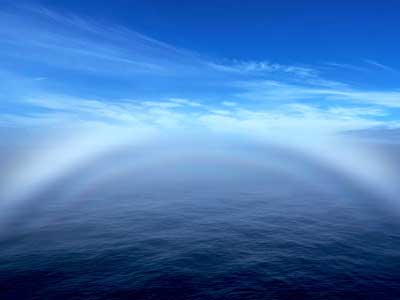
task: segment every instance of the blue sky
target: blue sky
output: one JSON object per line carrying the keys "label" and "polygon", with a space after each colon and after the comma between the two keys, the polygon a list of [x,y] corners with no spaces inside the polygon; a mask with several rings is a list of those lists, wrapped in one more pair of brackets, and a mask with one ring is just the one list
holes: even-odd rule
{"label": "blue sky", "polygon": [[206,128],[225,131],[283,132],[292,129],[323,133],[374,128],[399,128],[400,91],[399,86],[400,21],[397,14],[400,4],[395,1],[331,1],[227,1],[43,1],[19,2],[3,1],[0,13],[0,123],[4,126],[67,126],[79,124],[108,124],[130,128],[148,127],[165,128]]}

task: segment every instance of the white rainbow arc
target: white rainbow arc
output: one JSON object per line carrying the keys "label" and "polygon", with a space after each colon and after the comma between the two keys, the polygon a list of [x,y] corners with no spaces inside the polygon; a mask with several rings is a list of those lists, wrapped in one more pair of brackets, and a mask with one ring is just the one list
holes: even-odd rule
{"label": "white rainbow arc", "polygon": [[[148,157],[140,162],[144,167],[151,168],[161,161],[174,159],[178,161],[182,155],[197,153],[206,153],[220,158],[227,157],[245,164],[256,164],[271,168],[279,169],[288,174],[293,173],[293,168],[290,164],[279,161],[272,162],[261,158],[245,151],[235,152],[223,142],[224,136],[203,135],[200,142],[193,143],[194,139],[187,139],[171,133],[169,138],[163,137],[159,131],[136,131],[109,128],[95,131],[90,130],[64,136],[62,140],[55,140],[53,136],[33,147],[23,155],[13,158],[17,163],[9,166],[1,175],[0,193],[1,205],[15,205],[33,197],[64,176],[77,170],[86,164],[93,162],[100,161],[111,154],[127,147],[140,147],[149,149]],[[395,162],[378,151],[369,149],[365,143],[358,143],[352,142],[345,138],[315,138],[301,142],[284,139],[246,139],[246,143],[264,147],[276,146],[290,153],[298,154],[307,159],[349,178],[353,182],[371,192],[389,199],[395,199],[400,190],[396,182],[400,174]],[[100,172],[92,178],[85,179],[86,184],[93,185],[133,168],[137,167],[138,162],[133,159],[130,163],[113,165],[112,161],[107,164],[107,172]],[[210,145],[218,145],[217,153],[210,150]],[[295,176],[307,176],[299,172]]]}

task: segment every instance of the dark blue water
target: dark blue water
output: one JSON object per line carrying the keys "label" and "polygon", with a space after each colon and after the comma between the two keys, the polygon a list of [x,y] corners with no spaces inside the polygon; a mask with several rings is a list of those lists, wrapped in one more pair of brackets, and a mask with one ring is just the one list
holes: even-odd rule
{"label": "dark blue water", "polygon": [[398,214],[383,204],[385,200],[335,178],[335,174],[326,174],[313,182],[291,179],[286,176],[255,167],[214,165],[197,176],[193,176],[196,166],[189,166],[187,172],[177,173],[168,166],[163,174],[157,173],[127,174],[90,187],[78,188],[78,192],[66,196],[66,190],[79,186],[79,178],[64,181],[22,205],[3,226],[0,237],[0,300],[37,299],[295,299],[400,299],[400,223]]}

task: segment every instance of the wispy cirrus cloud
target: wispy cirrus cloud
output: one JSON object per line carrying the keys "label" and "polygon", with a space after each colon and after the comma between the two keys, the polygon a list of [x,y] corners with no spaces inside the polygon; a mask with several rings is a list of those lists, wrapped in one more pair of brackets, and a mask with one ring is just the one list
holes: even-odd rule
{"label": "wispy cirrus cloud", "polygon": [[283,101],[306,100],[318,100],[324,103],[329,103],[329,101],[343,101],[343,104],[354,103],[369,104],[389,108],[400,108],[400,90],[361,90],[348,86],[334,85],[336,84],[326,86],[298,85],[283,82],[264,80],[266,81],[259,80],[257,81],[245,81],[236,83],[245,91],[243,93],[239,93],[238,96],[243,98],[256,100]]}
{"label": "wispy cirrus cloud", "polygon": [[381,63],[374,60],[368,59],[364,59],[364,62],[368,64],[378,68],[385,71],[395,72],[398,71],[391,67]]}
{"label": "wispy cirrus cloud", "polygon": [[[1,111],[2,123],[10,125],[26,124],[110,124],[129,127],[169,127],[184,128],[188,127],[225,128],[262,132],[293,128],[312,131],[321,130],[328,132],[368,128],[378,126],[395,126],[397,120],[395,115],[400,107],[400,91],[395,89],[374,89],[360,88],[324,73],[324,68],[302,64],[287,65],[262,60],[258,61],[234,59],[210,58],[148,37],[125,27],[98,22],[67,13],[58,13],[39,6],[22,6],[0,13],[0,57],[6,62],[4,68],[11,68],[13,72],[0,72],[0,76],[8,83],[1,86],[3,98],[7,97],[7,110]],[[337,63],[329,63],[333,68],[344,68],[361,71],[358,67]],[[391,68],[373,61],[366,61],[369,65],[387,70]],[[119,90],[122,85],[124,92],[118,97],[109,96]],[[91,86],[90,96],[83,95],[80,90],[87,90],[87,85]],[[35,71],[31,77],[23,73],[30,69]]]}
{"label": "wispy cirrus cloud", "polygon": [[50,66],[83,71],[102,73],[117,73],[120,77],[127,74],[149,72],[153,74],[171,74],[184,65],[189,63],[195,65],[199,64],[195,53],[174,47],[146,36],[122,26],[105,24],[81,18],[72,14],[60,14],[39,6],[20,6],[12,10],[0,12],[0,32],[1,54],[9,57],[22,58],[27,61],[42,63]]}
{"label": "wispy cirrus cloud", "polygon": [[368,68],[356,65],[346,63],[330,62],[326,62],[322,65],[326,66],[348,70],[352,71],[363,72],[368,72],[369,70]]}
{"label": "wispy cirrus cloud", "polygon": [[311,68],[292,65],[286,65],[274,63],[271,63],[267,61],[245,61],[234,60],[224,63],[220,63],[210,62],[208,65],[212,68],[218,71],[226,72],[243,74],[260,73],[284,73],[296,76],[303,77],[313,77],[317,76],[317,71]]}
{"label": "wispy cirrus cloud", "polygon": [[2,125],[15,126],[52,126],[61,127],[114,126],[122,128],[153,130],[161,130],[166,128],[182,130],[195,129],[203,129],[220,132],[238,132],[267,137],[292,131],[303,132],[316,132],[333,134],[337,132],[349,130],[360,130],[372,127],[388,125],[385,121],[375,119],[386,115],[385,111],[377,108],[361,107],[350,107],[335,105],[324,107],[317,105],[291,102],[270,108],[249,108],[237,103],[224,101],[220,103],[195,105],[194,109],[192,100],[184,99],[168,99],[161,101],[129,100],[112,100],[86,99],[56,95],[44,95],[23,100],[23,105],[35,107],[36,111],[22,115],[2,114]]}

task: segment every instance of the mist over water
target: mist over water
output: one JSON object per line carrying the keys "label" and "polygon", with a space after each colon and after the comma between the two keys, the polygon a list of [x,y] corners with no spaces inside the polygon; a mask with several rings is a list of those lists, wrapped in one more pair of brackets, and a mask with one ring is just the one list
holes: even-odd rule
{"label": "mist over water", "polygon": [[195,133],[190,137],[174,132],[130,135],[124,132],[108,132],[105,140],[103,131],[92,132],[66,133],[60,140],[51,135],[33,136],[32,140],[17,138],[2,146],[1,159],[5,168],[1,174],[0,287],[2,299],[303,299],[395,299],[400,296],[400,232],[397,177],[399,149],[397,145],[373,142],[347,137],[289,139],[279,138],[263,139],[247,136],[231,138],[228,134]]}

